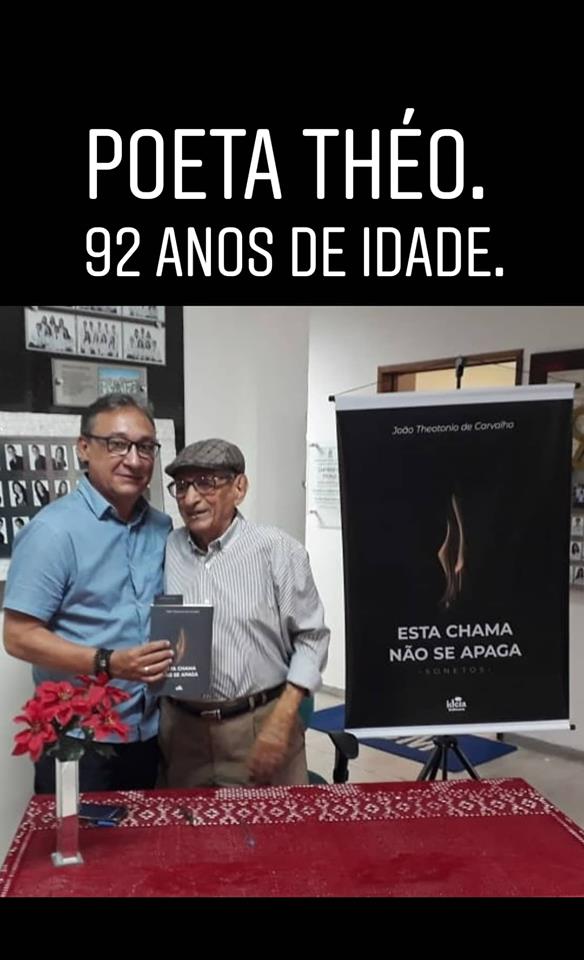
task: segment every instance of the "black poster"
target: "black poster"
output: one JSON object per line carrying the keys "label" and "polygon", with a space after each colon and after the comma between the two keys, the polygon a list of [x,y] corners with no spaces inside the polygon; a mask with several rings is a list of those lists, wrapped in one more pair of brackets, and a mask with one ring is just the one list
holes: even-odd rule
{"label": "black poster", "polygon": [[558,386],[433,394],[384,394],[372,397],[337,397],[337,413],[344,562],[347,684],[347,727],[390,732],[451,732],[477,729],[522,729],[568,727],[569,575],[567,556],[570,528],[571,387]]}

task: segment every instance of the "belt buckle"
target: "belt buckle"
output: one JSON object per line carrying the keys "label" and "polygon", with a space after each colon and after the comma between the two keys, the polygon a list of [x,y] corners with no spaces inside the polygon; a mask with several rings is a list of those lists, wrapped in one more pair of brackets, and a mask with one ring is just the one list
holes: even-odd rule
{"label": "belt buckle", "polygon": [[214,709],[204,710],[199,713],[201,717],[207,716],[212,718],[218,721],[222,719],[221,711],[218,707]]}

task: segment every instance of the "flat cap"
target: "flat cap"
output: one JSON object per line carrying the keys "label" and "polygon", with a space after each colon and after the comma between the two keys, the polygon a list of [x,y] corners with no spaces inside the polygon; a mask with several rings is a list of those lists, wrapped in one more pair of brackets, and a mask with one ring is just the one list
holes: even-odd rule
{"label": "flat cap", "polygon": [[245,473],[245,461],[242,452],[236,445],[222,439],[213,438],[195,442],[185,447],[165,469],[166,473],[173,477],[182,469],[195,468],[207,470],[227,470],[239,474]]}

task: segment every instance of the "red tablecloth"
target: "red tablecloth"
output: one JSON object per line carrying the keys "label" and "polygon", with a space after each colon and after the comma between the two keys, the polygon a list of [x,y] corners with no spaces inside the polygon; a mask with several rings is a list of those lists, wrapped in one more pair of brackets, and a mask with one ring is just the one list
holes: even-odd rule
{"label": "red tablecloth", "polygon": [[584,832],[521,779],[492,780],[369,784],[283,788],[199,790],[86,795],[86,799],[125,802],[130,816],[116,828],[83,827],[79,835],[84,864],[55,869],[49,857],[55,845],[53,798],[33,797],[0,873],[0,897],[110,896],[115,897],[190,896],[344,896],[584,896]]}

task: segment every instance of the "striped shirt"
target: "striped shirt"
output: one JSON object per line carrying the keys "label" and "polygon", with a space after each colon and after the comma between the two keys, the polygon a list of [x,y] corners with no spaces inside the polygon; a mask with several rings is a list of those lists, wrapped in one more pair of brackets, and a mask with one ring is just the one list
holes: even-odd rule
{"label": "striped shirt", "polygon": [[214,700],[233,699],[273,687],[286,680],[312,692],[320,687],[322,670],[326,663],[330,632],[324,623],[324,610],[314,583],[307,553],[301,544],[279,529],[249,523],[238,512],[229,529],[203,552],[192,541],[186,527],[172,532],[167,542],[165,575],[167,593],[182,594],[185,604],[210,604],[214,606],[211,681],[207,697]]}

